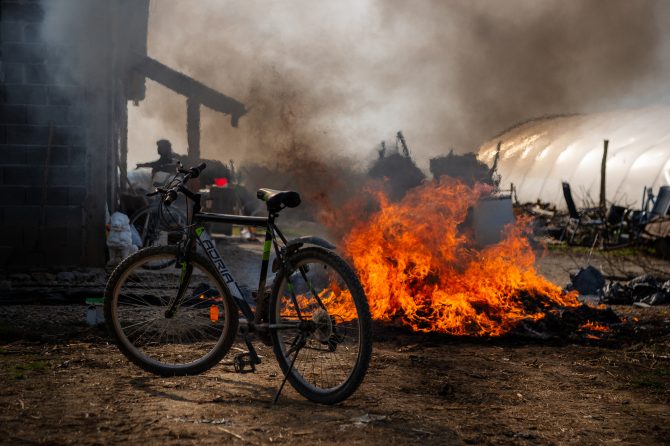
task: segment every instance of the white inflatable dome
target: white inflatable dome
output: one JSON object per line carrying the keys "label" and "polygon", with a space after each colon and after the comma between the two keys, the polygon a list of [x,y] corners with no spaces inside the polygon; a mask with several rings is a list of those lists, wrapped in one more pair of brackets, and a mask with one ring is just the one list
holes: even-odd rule
{"label": "white inflatable dome", "polygon": [[530,202],[540,200],[565,208],[561,185],[562,180],[569,182],[578,208],[598,203],[600,191],[600,174],[603,151],[603,140],[609,139],[606,181],[606,198],[611,203],[639,209],[642,202],[644,187],[652,187],[655,194],[660,186],[670,184],[670,107],[654,107],[642,109],[540,119],[527,122],[511,129],[481,146],[477,158],[491,166],[495,157],[497,142],[502,141],[498,170],[502,180],[501,187],[506,188],[514,182],[520,202]]}

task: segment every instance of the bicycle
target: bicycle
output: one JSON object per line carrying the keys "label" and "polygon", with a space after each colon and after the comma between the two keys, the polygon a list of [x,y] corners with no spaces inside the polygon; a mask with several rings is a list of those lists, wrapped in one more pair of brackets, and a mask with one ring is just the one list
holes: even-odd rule
{"label": "bicycle", "polygon": [[[333,251],[334,246],[318,237],[303,237],[288,241],[275,224],[281,210],[298,206],[301,198],[297,192],[260,189],[256,195],[267,204],[268,217],[230,215],[200,212],[200,196],[184,187],[190,178],[196,178],[206,166],[202,165],[188,169],[177,168],[182,177],[169,188],[158,188],[151,195],[160,195],[166,207],[181,194],[191,200],[192,208],[183,240],[177,245],[144,248],[122,261],[109,277],[105,292],[105,320],[121,352],[131,361],[143,369],[162,376],[188,375],[202,373],[217,364],[229,351],[239,329],[248,351],[234,356],[236,371],[253,371],[260,361],[249,336],[254,333],[271,346],[284,376],[274,398],[276,403],[287,380],[304,397],[317,403],[335,404],[349,397],[361,383],[367,370],[372,352],[370,311],[364,291],[354,270]],[[205,222],[228,223],[265,228],[265,233],[255,312],[248,302],[249,294],[232,276],[215,244],[203,226]],[[271,287],[266,288],[269,267],[276,274]],[[171,263],[169,268],[155,269],[150,266],[156,264]],[[275,258],[270,266],[271,251],[274,247]],[[204,255],[195,249],[201,245]]]}
{"label": "bicycle", "polygon": [[[132,213],[129,218],[130,223],[136,230],[141,242],[141,247],[145,247],[169,244],[175,244],[181,237],[182,231],[186,224],[186,216],[182,210],[172,205],[168,210],[158,201],[154,200]],[[168,189],[176,177],[169,176],[165,178],[168,174],[164,172],[158,172],[164,176],[158,184],[165,183]],[[155,179],[160,177],[154,176]],[[155,181],[153,185],[157,185]]]}

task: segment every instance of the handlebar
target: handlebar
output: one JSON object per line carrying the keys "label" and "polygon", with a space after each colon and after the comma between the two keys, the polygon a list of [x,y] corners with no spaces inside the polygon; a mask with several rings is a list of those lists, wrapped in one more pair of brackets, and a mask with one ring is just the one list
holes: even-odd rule
{"label": "handlebar", "polygon": [[178,193],[187,191],[183,186],[191,179],[198,178],[203,170],[206,168],[206,163],[201,163],[200,165],[185,169],[178,167],[177,171],[185,175],[182,178],[173,180],[172,187],[167,189],[158,187],[155,191],[147,194],[147,196],[154,196],[160,194],[163,196],[163,202],[167,207],[178,198]]}
{"label": "handlebar", "polygon": [[[206,162],[205,164],[204,162],[199,165],[188,169],[178,168],[179,173],[182,173],[187,175],[189,179],[192,178],[194,179],[199,177],[200,173],[206,168]],[[184,185],[188,180],[185,176],[183,183]]]}

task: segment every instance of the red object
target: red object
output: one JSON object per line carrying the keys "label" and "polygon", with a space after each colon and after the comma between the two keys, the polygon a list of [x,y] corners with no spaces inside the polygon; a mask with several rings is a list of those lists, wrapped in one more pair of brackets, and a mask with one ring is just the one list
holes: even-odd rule
{"label": "red object", "polygon": [[224,177],[220,178],[216,178],[215,177],[214,182],[217,187],[223,187],[227,185],[228,183],[228,179]]}

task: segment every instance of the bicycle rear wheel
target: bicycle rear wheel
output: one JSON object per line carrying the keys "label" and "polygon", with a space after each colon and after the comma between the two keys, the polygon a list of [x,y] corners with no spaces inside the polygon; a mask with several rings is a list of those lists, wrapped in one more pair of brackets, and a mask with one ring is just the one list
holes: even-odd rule
{"label": "bicycle rear wheel", "polygon": [[163,205],[162,203],[148,205],[139,210],[130,217],[130,224],[134,226],[138,233],[142,242],[142,247],[146,247],[170,244],[174,244],[181,239],[187,219],[183,212],[176,207]]}
{"label": "bicycle rear wheel", "polygon": [[[210,261],[200,254],[192,253],[190,263],[183,262],[177,266],[178,248],[174,246],[163,246],[143,249],[125,259],[112,273],[105,290],[105,320],[122,353],[135,364],[146,370],[163,376],[186,375],[201,373],[218,363],[229,350],[236,334],[238,323],[238,313],[227,286],[220,281]],[[145,265],[167,264],[174,265],[157,271]],[[180,282],[185,292],[177,299]]]}
{"label": "bicycle rear wheel", "polygon": [[280,328],[271,330],[274,349],[279,364],[291,385],[301,394],[312,401],[324,404],[334,404],[348,398],[360,385],[368,368],[372,348],[370,311],[362,287],[355,273],[347,263],[331,251],[316,247],[309,247],[291,254],[288,259],[291,271],[281,270],[276,277],[270,302],[269,324],[279,324]]}

